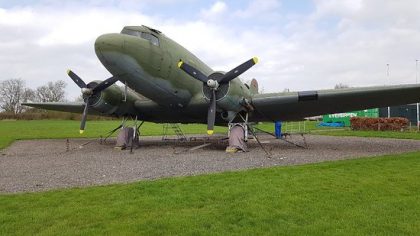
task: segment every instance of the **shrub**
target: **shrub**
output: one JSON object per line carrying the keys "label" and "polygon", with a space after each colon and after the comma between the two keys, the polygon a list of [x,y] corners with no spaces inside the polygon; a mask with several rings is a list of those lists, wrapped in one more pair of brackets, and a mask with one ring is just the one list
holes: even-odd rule
{"label": "shrub", "polygon": [[391,118],[376,118],[356,117],[352,117],[350,120],[352,130],[372,130],[383,131],[387,130],[394,131],[403,131],[409,128],[409,120],[406,118],[397,117]]}

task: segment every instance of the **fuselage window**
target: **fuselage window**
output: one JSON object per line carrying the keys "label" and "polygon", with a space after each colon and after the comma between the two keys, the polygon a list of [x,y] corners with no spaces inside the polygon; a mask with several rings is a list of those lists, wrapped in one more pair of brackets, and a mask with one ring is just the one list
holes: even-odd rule
{"label": "fuselage window", "polygon": [[128,29],[125,29],[120,33],[130,35],[143,38],[143,39],[147,40],[153,44],[153,45],[158,46],[159,46],[159,39],[155,36],[149,33],[132,30]]}

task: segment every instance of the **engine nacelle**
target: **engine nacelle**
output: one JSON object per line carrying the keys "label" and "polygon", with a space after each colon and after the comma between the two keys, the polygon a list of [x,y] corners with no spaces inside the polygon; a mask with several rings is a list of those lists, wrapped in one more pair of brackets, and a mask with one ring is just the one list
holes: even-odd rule
{"label": "engine nacelle", "polygon": [[[89,106],[95,111],[103,115],[118,116],[133,115],[137,112],[134,106],[135,101],[140,99],[138,95],[132,90],[128,89],[125,97],[124,88],[117,85],[113,84],[101,92],[90,97]],[[99,81],[94,81],[87,85],[88,88],[92,88],[101,82]]]}
{"label": "engine nacelle", "polygon": [[[120,87],[114,84],[110,86],[101,92],[97,94],[92,96],[90,99],[89,105],[96,111],[102,114],[111,115],[112,115],[118,110],[119,106],[123,101],[124,97],[124,94]],[[92,86],[91,84],[97,82],[93,82],[89,83],[88,87]]]}
{"label": "engine nacelle", "polygon": [[[221,84],[217,89],[216,98],[217,106],[225,111],[239,112],[244,110],[243,99],[250,99],[252,95],[250,90],[238,79],[233,79],[229,83]],[[212,93],[212,89],[207,86],[203,86],[203,93],[206,99],[209,101]],[[223,72],[215,72],[210,76],[220,76],[224,74]]]}

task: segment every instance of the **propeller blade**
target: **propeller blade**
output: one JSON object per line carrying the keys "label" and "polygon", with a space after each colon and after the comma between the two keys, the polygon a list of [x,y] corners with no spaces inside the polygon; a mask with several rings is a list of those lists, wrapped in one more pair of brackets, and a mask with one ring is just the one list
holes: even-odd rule
{"label": "propeller blade", "polygon": [[86,84],[80,77],[70,70],[68,70],[67,73],[72,80],[81,88],[87,88],[87,85]]}
{"label": "propeller blade", "polygon": [[208,79],[208,77],[198,70],[193,67],[182,61],[181,60],[178,64],[178,67],[188,74],[194,78],[203,82],[204,83],[206,83]]}
{"label": "propeller blade", "polygon": [[86,101],[86,103],[83,113],[80,126],[80,134],[83,134],[85,127],[88,111],[89,103],[89,97]]}
{"label": "propeller blade", "polygon": [[215,90],[212,90],[212,94],[210,102],[210,105],[208,109],[207,126],[207,131],[208,135],[212,135],[214,131],[214,127],[216,112],[216,97]]}
{"label": "propeller blade", "polygon": [[93,93],[96,93],[104,90],[119,80],[118,79],[117,77],[111,77],[107,79],[98,84],[97,86],[93,88]]}
{"label": "propeller blade", "polygon": [[253,66],[258,63],[258,58],[256,57],[253,58],[245,62],[228,72],[222,77],[219,80],[218,78],[218,82],[223,83],[227,83],[240,75],[249,69]]}

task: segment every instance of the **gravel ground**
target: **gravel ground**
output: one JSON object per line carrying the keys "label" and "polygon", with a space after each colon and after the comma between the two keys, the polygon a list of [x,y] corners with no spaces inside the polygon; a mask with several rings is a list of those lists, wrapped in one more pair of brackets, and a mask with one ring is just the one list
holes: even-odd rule
{"label": "gravel ground", "polygon": [[[264,147],[272,154],[270,159],[254,140],[249,140],[249,152],[232,154],[224,152],[226,144],[215,139],[207,141],[213,144],[198,150],[185,151],[195,146],[203,144],[203,140],[186,143],[164,142],[158,137],[142,137],[140,147],[134,150],[132,155],[129,150],[120,151],[113,148],[116,140],[111,140],[106,144],[101,144],[96,140],[70,139],[68,145],[66,140],[40,140],[18,141],[8,148],[0,152],[0,192],[5,193],[35,191],[43,191],[51,189],[130,182],[138,180],[151,179],[174,176],[184,176],[243,169],[264,167],[280,165],[292,165],[379,155],[420,150],[420,141],[410,140],[371,138],[345,137],[337,137],[306,135],[307,149],[300,148],[292,144],[265,136],[261,137]],[[303,144],[302,136],[295,136],[288,139],[296,143]],[[81,147],[86,141],[90,143]]]}

